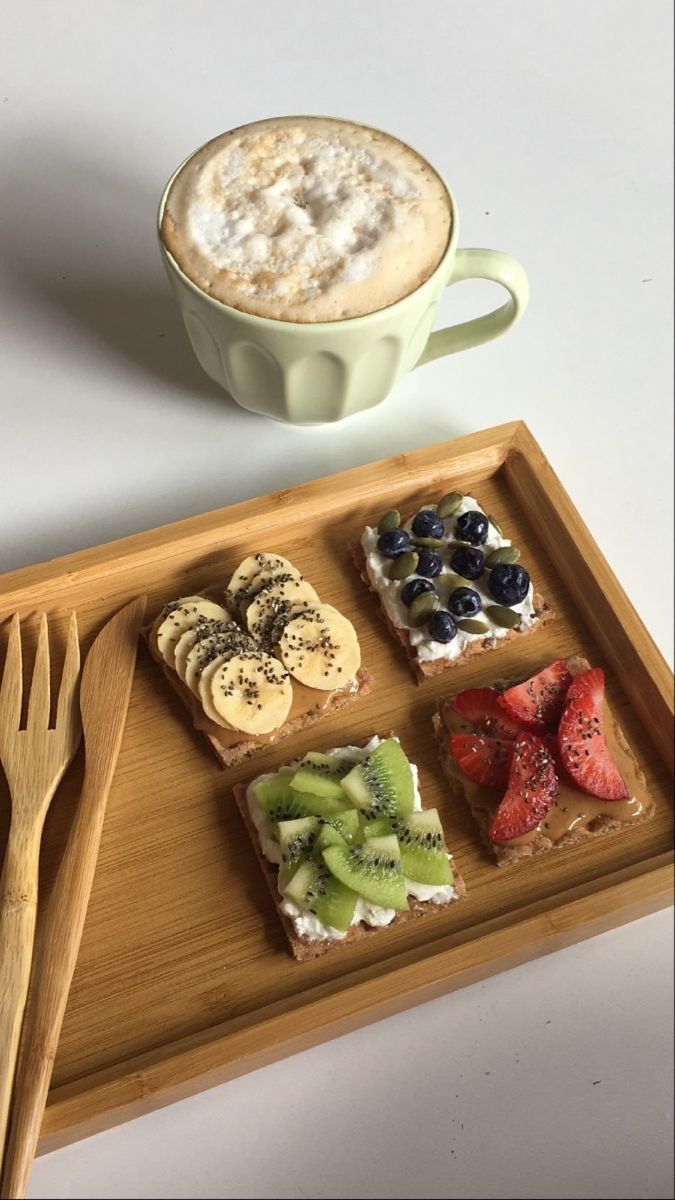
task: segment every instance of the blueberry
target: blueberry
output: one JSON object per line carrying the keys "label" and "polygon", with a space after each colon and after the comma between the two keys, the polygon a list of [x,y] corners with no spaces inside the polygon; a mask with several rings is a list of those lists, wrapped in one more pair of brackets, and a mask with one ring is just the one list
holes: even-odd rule
{"label": "blueberry", "polygon": [[455,550],[450,559],[450,566],[454,572],[466,579],[473,580],[478,579],[482,574],[485,568],[485,556],[481,550],[470,547],[460,547]]}
{"label": "blueberry", "polygon": [[420,537],[430,537],[441,538],[444,533],[444,525],[443,521],[434,510],[424,509],[417,513],[412,522],[412,533]]}
{"label": "blueberry", "polygon": [[448,601],[448,606],[454,617],[460,618],[476,616],[482,609],[482,602],[478,593],[472,589],[462,587],[458,587],[451,594]]}
{"label": "blueberry", "polygon": [[530,575],[521,565],[500,563],[492,569],[489,577],[488,586],[491,596],[501,605],[509,607],[519,603],[526,597],[530,584]]}
{"label": "blueberry", "polygon": [[470,542],[474,547],[486,542],[489,524],[487,517],[481,511],[471,510],[459,515],[456,525],[456,532],[459,539]]}
{"label": "blueberry", "polygon": [[422,548],[419,552],[417,571],[418,574],[427,578],[435,578],[441,573],[442,567],[442,559],[439,553],[435,550]]}
{"label": "blueberry", "polygon": [[380,553],[388,558],[394,558],[408,550],[410,546],[410,539],[408,533],[402,529],[398,528],[382,533],[379,537],[377,543],[377,547]]}
{"label": "blueberry", "polygon": [[407,582],[401,590],[400,596],[403,603],[406,607],[410,605],[415,598],[422,593],[428,591],[436,593],[436,589],[432,583],[425,579],[415,578]]}
{"label": "blueberry", "polygon": [[448,611],[441,610],[437,610],[430,617],[427,627],[432,640],[443,643],[447,643],[453,640],[457,634],[457,627],[455,621]]}

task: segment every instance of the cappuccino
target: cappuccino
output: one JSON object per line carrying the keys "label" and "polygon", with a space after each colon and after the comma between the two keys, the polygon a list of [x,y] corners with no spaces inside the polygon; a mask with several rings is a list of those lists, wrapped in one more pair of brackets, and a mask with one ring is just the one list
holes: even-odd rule
{"label": "cappuccino", "polygon": [[162,242],[182,272],[201,290],[230,307],[259,316],[290,322],[314,323],[360,317],[390,305],[416,290],[436,269],[448,246],[452,216],[450,197],[440,177],[422,157],[398,139],[371,128],[335,119],[311,117],[283,117],[256,122],[219,136],[200,149],[179,170],[169,190],[161,223]]}

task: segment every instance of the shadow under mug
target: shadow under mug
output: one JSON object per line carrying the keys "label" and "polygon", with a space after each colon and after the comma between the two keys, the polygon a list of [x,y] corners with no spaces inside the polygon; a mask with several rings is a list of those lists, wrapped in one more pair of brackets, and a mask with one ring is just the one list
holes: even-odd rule
{"label": "shadow under mug", "polygon": [[[159,237],[162,257],[196,357],[207,374],[246,409],[294,424],[307,425],[338,421],[381,403],[404,373],[433,359],[479,345],[504,333],[518,321],[527,306],[529,292],[526,274],[518,262],[502,252],[485,249],[457,249],[459,225],[456,203],[448,187],[452,213],[451,235],[446,251],[432,275],[413,292],[385,308],[363,316],[330,322],[301,323],[265,318],[232,308],[202,291],[181,270]],[[443,288],[470,279],[485,279],[499,283],[509,292],[509,299],[492,313],[431,333]],[[182,163],[167,184],[159,206],[159,229],[169,189]]]}

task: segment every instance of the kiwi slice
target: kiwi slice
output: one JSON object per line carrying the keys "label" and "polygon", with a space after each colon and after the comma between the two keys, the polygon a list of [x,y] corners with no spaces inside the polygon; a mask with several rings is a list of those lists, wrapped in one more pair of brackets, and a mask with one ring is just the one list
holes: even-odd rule
{"label": "kiwi slice", "polygon": [[339,832],[345,843],[352,844],[353,842],[362,840],[359,835],[360,825],[360,820],[358,811],[352,808],[350,808],[323,819],[323,823],[333,828]]}
{"label": "kiwi slice", "polygon": [[292,774],[277,774],[260,782],[255,789],[256,798],[272,823],[308,816],[329,817],[346,810],[348,806],[343,792],[340,799],[327,797],[320,797],[307,793],[298,792],[291,785]]}
{"label": "kiwi slice", "polygon": [[259,782],[254,789],[256,797],[271,823],[283,822],[311,815],[305,803],[305,798],[298,793],[294,792],[290,786],[291,775],[278,773]]}
{"label": "kiwi slice", "polygon": [[406,815],[412,811],[414,795],[413,778],[410,765],[398,741],[389,738],[377,746],[364,761],[353,768],[341,781],[345,793],[356,807],[361,810],[367,819],[383,816]]}
{"label": "kiwi slice", "polygon": [[383,837],[373,837],[364,844],[350,847],[331,846],[323,851],[323,858],[332,875],[343,884],[367,900],[377,905],[398,910],[409,909],[398,841],[394,834]]}
{"label": "kiwi slice", "polygon": [[347,842],[338,830],[315,816],[279,822],[277,828],[277,835],[281,852],[280,878],[282,890],[292,878],[301,863],[311,858],[322,863],[322,851],[330,845],[346,846]]}
{"label": "kiwi slice", "polygon": [[[315,915],[324,924],[341,931],[346,931],[351,924],[357,900],[357,894],[341,883],[330,872],[324,864],[308,860],[300,865],[284,889],[285,895],[303,909]],[[323,853],[344,850],[348,853],[346,847],[332,846]]]}
{"label": "kiwi slice", "polygon": [[297,791],[344,802],[344,795],[339,781],[353,768],[353,762],[336,756],[326,755],[310,751],[304,758],[295,772],[291,781],[293,788]]}
{"label": "kiwi slice", "polygon": [[346,840],[338,830],[329,824],[322,824],[312,848],[313,857],[322,862],[322,851],[331,845],[347,846]]}
{"label": "kiwi slice", "polygon": [[323,818],[327,818],[345,812],[349,807],[343,792],[340,798],[322,797],[309,793],[302,793],[298,792],[296,794],[311,815],[316,815]]}
{"label": "kiwi slice", "polygon": [[363,821],[361,825],[362,840],[367,840],[373,837],[383,837],[392,834],[394,831],[391,818],[386,817],[381,817],[371,820]]}
{"label": "kiwi slice", "polygon": [[291,879],[302,862],[308,858],[323,833],[318,817],[311,816],[290,820],[280,821],[277,827],[281,856],[280,876],[282,887]]}
{"label": "kiwi slice", "polygon": [[435,809],[414,812],[404,818],[393,820],[392,825],[400,846],[401,864],[405,878],[416,882],[441,886],[453,884],[453,875],[445,847],[443,831],[439,816]]}
{"label": "kiwi slice", "polygon": [[437,811],[432,809],[413,812],[407,817],[380,818],[362,823],[362,834],[366,840],[394,833],[399,841],[402,868],[405,878],[415,882],[440,885],[453,884],[453,874],[445,849],[443,830]]}

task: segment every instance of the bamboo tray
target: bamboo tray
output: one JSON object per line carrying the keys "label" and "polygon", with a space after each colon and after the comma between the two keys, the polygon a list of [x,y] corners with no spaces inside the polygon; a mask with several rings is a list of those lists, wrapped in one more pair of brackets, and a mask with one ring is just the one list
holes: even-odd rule
{"label": "bamboo tray", "polygon": [[[267,496],[0,578],[0,616],[77,608],[85,644],[115,610],[136,594],[148,592],[150,614],[165,601],[227,577],[238,561],[254,549],[278,550],[299,566],[319,591],[354,620],[375,685],[370,695],[248,763],[221,772],[143,647],[140,651],[125,736],[109,803],[98,869],[54,1074],[40,1147],[44,1152],[383,1017],[667,905],[672,896],[671,674],[525,425],[514,423]],[[392,727],[420,769],[424,804],[437,806],[470,894],[465,902],[305,964],[294,963],[230,793],[232,784],[311,749],[341,744]],[[430,728],[436,699],[448,690],[529,668],[578,649],[607,669],[609,695],[648,778],[658,811],[652,823],[510,868],[497,869],[484,850],[468,810],[448,797]],[[395,504],[405,510],[452,489],[472,490],[521,548],[524,562],[559,615],[550,628],[418,686],[344,551],[366,520]],[[45,837],[41,887],[48,892],[81,782],[81,755],[51,806]],[[0,845],[4,844],[9,803],[0,782]]]}

